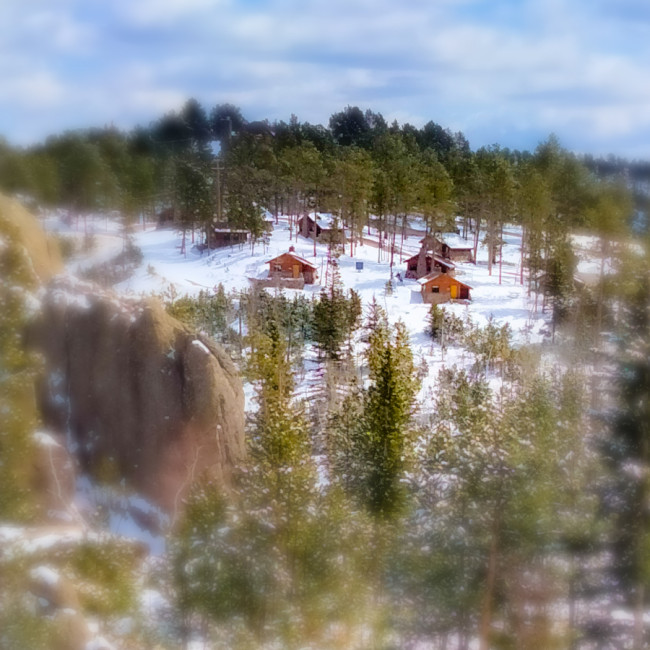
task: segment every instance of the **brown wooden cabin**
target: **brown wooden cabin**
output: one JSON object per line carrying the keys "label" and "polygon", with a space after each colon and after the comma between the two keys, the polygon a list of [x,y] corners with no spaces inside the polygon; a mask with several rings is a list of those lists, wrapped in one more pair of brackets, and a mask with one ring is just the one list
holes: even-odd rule
{"label": "brown wooden cabin", "polygon": [[268,261],[269,267],[269,278],[280,279],[303,279],[305,284],[313,284],[318,276],[316,266],[307,260],[297,255],[293,252],[286,252]]}
{"label": "brown wooden cabin", "polygon": [[298,225],[300,233],[303,237],[313,239],[314,228],[316,232],[316,240],[323,242],[337,242],[345,244],[345,235],[342,227],[335,228],[330,220],[321,218],[315,220],[312,216],[304,215],[298,221]]}
{"label": "brown wooden cabin", "polygon": [[474,254],[474,250],[472,246],[467,246],[451,245],[435,236],[428,235],[419,242],[429,250],[445,259],[457,262],[466,262],[475,263]]}
{"label": "brown wooden cabin", "polygon": [[426,272],[418,277],[418,265],[420,254],[418,254],[406,260],[407,269],[405,277],[411,279],[417,279],[434,271],[439,271],[442,273],[448,273],[453,276],[455,272],[455,266],[452,262],[441,257],[441,256],[430,253],[426,254]]}
{"label": "brown wooden cabin", "polygon": [[421,287],[421,292],[424,303],[433,303],[438,304],[455,300],[471,300],[470,292],[471,287],[453,277],[448,273],[444,273],[435,271],[417,280]]}
{"label": "brown wooden cabin", "polygon": [[244,244],[248,240],[249,231],[242,229],[235,229],[230,227],[225,223],[216,223],[211,231],[210,248],[219,248],[233,245]]}

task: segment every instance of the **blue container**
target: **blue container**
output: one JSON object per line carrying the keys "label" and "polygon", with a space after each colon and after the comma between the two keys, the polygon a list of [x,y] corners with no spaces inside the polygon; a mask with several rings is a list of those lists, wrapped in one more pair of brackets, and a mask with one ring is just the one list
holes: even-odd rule
{"label": "blue container", "polygon": [[364,265],[363,261],[357,261],[356,264],[356,270],[359,271],[363,270]]}

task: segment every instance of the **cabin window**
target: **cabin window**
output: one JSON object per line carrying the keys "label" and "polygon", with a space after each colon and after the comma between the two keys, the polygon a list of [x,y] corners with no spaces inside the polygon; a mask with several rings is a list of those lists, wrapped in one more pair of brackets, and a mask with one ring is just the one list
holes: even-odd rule
{"label": "cabin window", "polygon": [[278,272],[282,271],[282,267],[281,264],[279,264],[275,263],[273,269],[274,271]]}
{"label": "cabin window", "polygon": [[433,286],[431,290],[433,294],[434,293],[439,293],[439,286]]}

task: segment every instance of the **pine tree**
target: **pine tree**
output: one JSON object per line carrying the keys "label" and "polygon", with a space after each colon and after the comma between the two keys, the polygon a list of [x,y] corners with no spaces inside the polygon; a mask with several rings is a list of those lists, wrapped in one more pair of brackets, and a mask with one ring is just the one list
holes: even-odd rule
{"label": "pine tree", "polygon": [[392,337],[385,322],[381,321],[371,333],[366,358],[369,369],[370,385],[361,392],[352,391],[344,402],[342,411],[330,421],[330,427],[335,431],[332,461],[339,479],[367,510],[378,520],[389,520],[402,509],[404,495],[400,480],[403,474],[408,448],[408,433],[416,391],[415,370],[404,324],[398,323]]}
{"label": "pine tree", "polygon": [[432,303],[429,313],[429,323],[428,332],[434,341],[439,339],[441,336],[442,329],[444,325],[444,313],[442,309],[438,304]]}
{"label": "pine tree", "polygon": [[18,241],[14,228],[0,215],[0,311],[0,412],[2,416],[0,427],[0,520],[25,520],[34,515],[34,505],[30,491],[29,459],[33,444],[32,436],[38,421],[34,391],[34,384],[38,367],[34,358],[25,350],[23,336],[27,320],[26,300],[28,291],[35,289],[35,279],[30,262]]}
{"label": "pine tree", "polygon": [[404,324],[398,323],[395,328],[395,337],[390,337],[387,330],[380,328],[371,335],[367,359],[369,367],[371,384],[367,391],[364,405],[363,432],[367,439],[367,452],[371,467],[367,480],[367,504],[371,512],[377,516],[388,517],[399,511],[402,504],[402,491],[400,485],[407,445],[407,428],[411,418],[416,390],[413,361]]}
{"label": "pine tree", "polygon": [[605,509],[612,521],[612,545],[614,553],[613,570],[625,601],[635,612],[634,648],[640,650],[648,645],[644,629],[644,615],[650,599],[650,563],[648,550],[650,546],[650,284],[650,272],[648,268],[648,251],[642,260],[632,258],[626,265],[625,273],[621,273],[620,284],[624,299],[621,305],[621,341],[620,345],[616,411],[612,419],[611,432],[604,445],[605,460],[611,469],[610,486],[604,498]]}
{"label": "pine tree", "polygon": [[[419,445],[427,451],[418,459],[410,478],[417,505],[404,535],[404,579],[413,591],[402,598],[422,603],[417,623],[430,633],[459,633],[463,649],[469,647],[469,639],[478,634],[482,647],[563,647],[562,631],[547,615],[548,604],[560,597],[570,599],[572,575],[564,570],[564,561],[558,561],[558,548],[568,539],[589,541],[589,529],[594,526],[596,502],[585,490],[592,477],[585,467],[594,463],[582,437],[585,409],[579,378],[572,376],[545,378],[535,373],[524,377],[509,397],[497,399],[485,379],[469,377],[464,371],[448,370],[441,374],[432,422],[433,430],[422,435]],[[563,557],[578,560],[568,553]]]}
{"label": "pine tree", "polygon": [[351,290],[347,298],[337,282],[333,282],[329,289],[323,289],[318,300],[313,305],[312,335],[321,352],[331,359],[339,359],[341,354],[343,344],[351,335],[358,325],[361,313],[360,299],[357,293]]}

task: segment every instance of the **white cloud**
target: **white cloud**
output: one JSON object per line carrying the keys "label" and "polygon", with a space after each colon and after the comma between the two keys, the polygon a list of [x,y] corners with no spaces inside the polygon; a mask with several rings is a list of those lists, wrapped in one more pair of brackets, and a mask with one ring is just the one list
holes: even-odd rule
{"label": "white cloud", "polygon": [[212,12],[226,4],[225,0],[114,0],[113,9],[122,19],[133,26],[140,27],[170,26],[179,20],[198,16]]}
{"label": "white cloud", "polygon": [[0,84],[0,104],[8,104],[16,108],[27,109],[32,111],[36,108],[40,110],[47,109],[62,105],[66,95],[65,88],[60,82],[45,71],[33,72],[28,76],[11,78]]}
{"label": "white cloud", "polygon": [[[18,0],[0,2],[0,108],[28,104],[40,95],[45,100],[43,120],[50,119],[53,131],[73,114],[82,122],[148,122],[193,96],[203,103],[229,101],[239,104],[250,118],[286,119],[294,112],[302,119],[326,124],[331,113],[353,103],[417,125],[431,119],[453,129],[470,130],[489,143],[501,137],[536,138],[540,128],[578,140],[592,136],[614,148],[618,136],[646,128],[650,87],[647,68],[650,44],[629,27],[623,39],[615,27],[623,24],[626,14],[605,1],[545,0],[502,1],[410,0],[398,5],[391,0],[262,0],[252,3],[227,0],[115,0],[110,6],[74,0],[57,0],[56,12],[48,1],[32,0],[34,10],[27,19]],[[639,0],[626,0],[635,12],[646,11]]]}
{"label": "white cloud", "polygon": [[58,52],[83,54],[90,50],[97,35],[96,27],[75,20],[70,16],[58,11],[47,9],[27,14],[22,24],[21,37],[26,38],[35,43],[39,41],[39,49],[43,51],[50,48]]}

